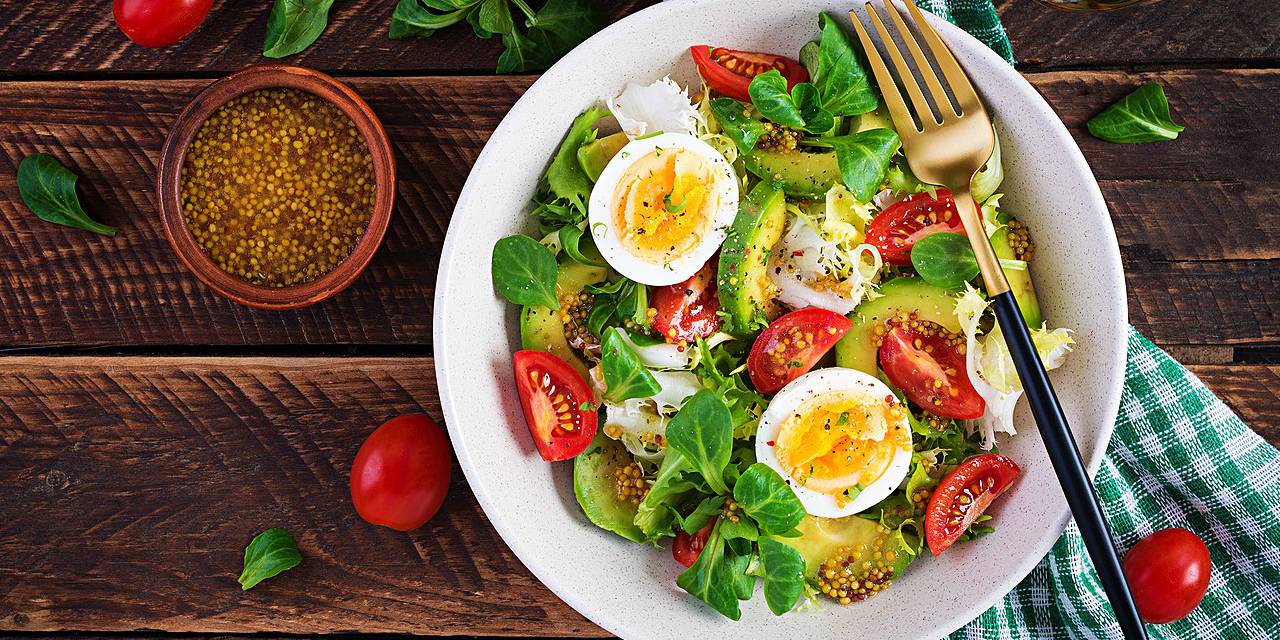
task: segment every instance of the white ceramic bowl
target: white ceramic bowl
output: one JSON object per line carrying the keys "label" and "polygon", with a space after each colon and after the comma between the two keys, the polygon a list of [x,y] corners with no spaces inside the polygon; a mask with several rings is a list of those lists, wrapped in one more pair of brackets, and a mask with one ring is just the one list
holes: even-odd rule
{"label": "white ceramic bowl", "polygon": [[[586,41],[535,82],[502,122],[479,157],[459,199],[447,235],[436,291],[434,341],[438,381],[446,423],[461,466],[488,518],[522,562],[559,597],[603,628],[624,638],[711,638],[732,632],[736,638],[830,637],[834,633],[872,638],[935,638],[958,628],[995,603],[1044,556],[1067,523],[1070,514],[1026,406],[1018,416],[1019,436],[1001,441],[1001,450],[1022,465],[1023,478],[994,508],[996,533],[954,548],[940,558],[922,557],[888,590],[864,602],[772,617],[758,592],[737,623],[723,618],[673,584],[679,568],[666,551],[637,545],[593,527],[580,512],[571,489],[571,463],[545,464],[533,449],[513,385],[511,355],[518,346],[516,309],[495,295],[489,275],[491,248],[502,236],[534,230],[528,203],[539,177],[573,118],[591,103],[616,95],[629,81],[647,83],[668,74],[684,84],[697,78],[686,47],[707,44],[796,55],[802,43],[817,36],[817,13],[823,9],[843,18],[849,4],[827,0],[673,0],[633,14]],[[1118,247],[1105,204],[1088,165],[1059,119],[1034,89],[995,54],[959,29],[936,19],[934,23],[971,75],[997,122],[1005,163],[1002,207],[1029,223],[1038,245],[1033,276],[1045,315],[1054,325],[1073,328],[1079,346],[1052,378],[1090,469],[1096,471],[1114,424],[1124,369],[1126,304]]]}

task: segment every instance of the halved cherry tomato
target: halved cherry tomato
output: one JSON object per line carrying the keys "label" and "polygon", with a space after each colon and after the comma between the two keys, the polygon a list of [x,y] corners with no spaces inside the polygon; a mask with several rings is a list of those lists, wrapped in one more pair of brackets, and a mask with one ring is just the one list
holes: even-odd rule
{"label": "halved cherry tomato", "polygon": [[1154,532],[1140,541],[1124,556],[1123,569],[1140,615],[1145,621],[1156,624],[1163,624],[1182,619],[1199,605],[1207,591],[1211,568],[1210,554],[1204,542],[1193,532],[1180,528],[1170,528]]}
{"label": "halved cherry tomato", "polygon": [[747,87],[755,76],[771,70],[778,70],[787,81],[788,91],[798,83],[809,81],[808,71],[797,61],[784,56],[699,45],[690,47],[690,51],[702,77],[714,91],[743,102],[751,102]]}
{"label": "halved cherry tomato", "polygon": [[761,393],[773,393],[810,370],[827,351],[852,327],[852,323],[845,317],[828,310],[816,307],[807,307],[784,315],[773,322],[756,338],[747,361],[748,373],[754,385]]}
{"label": "halved cherry tomato", "polygon": [[452,469],[450,446],[442,429],[426,415],[412,414],[394,418],[373,431],[360,447],[353,463],[350,480],[350,493],[357,513],[368,522],[401,531],[408,531],[421,527],[437,513],[447,494]]}
{"label": "halved cherry tomato", "polygon": [[682,529],[678,529],[672,548],[672,555],[675,560],[686,567],[690,567],[696,562],[714,527],[717,518],[713,518],[710,522],[691,536]]}
{"label": "halved cherry tomato", "polygon": [[721,324],[718,313],[720,306],[716,292],[715,275],[712,263],[708,262],[702,269],[682,283],[658,288],[653,293],[652,306],[657,312],[651,324],[669,343],[691,342],[700,337],[708,337],[718,330]]}
{"label": "halved cherry tomato", "polygon": [[585,450],[597,432],[598,412],[592,404],[593,396],[589,386],[579,373],[561,358],[546,352],[534,350],[520,350],[514,354],[514,365],[522,408],[536,446],[545,461],[569,460]]}
{"label": "halved cherry tomato", "polygon": [[938,556],[954,544],[969,526],[985,511],[995,498],[1007,490],[1020,473],[1018,465],[1010,458],[996,454],[984,454],[969,458],[943,478],[931,496],[925,515],[925,536],[932,554]]}
{"label": "halved cherry tomato", "polygon": [[966,234],[951,194],[947,189],[938,189],[936,199],[925,193],[914,194],[891,205],[874,218],[867,227],[866,236],[867,242],[876,247],[885,262],[903,266],[911,265],[910,250],[918,240],[933,233],[948,232]]}
{"label": "halved cherry tomato", "polygon": [[965,343],[962,336],[951,334],[937,324],[911,320],[903,323],[890,323],[878,353],[879,365],[891,383],[905,394],[910,401],[930,413],[947,418],[966,419],[979,419],[985,411],[985,402],[972,385],[965,366],[965,358],[958,349]]}
{"label": "halved cherry tomato", "polygon": [[164,47],[175,43],[193,32],[210,12],[212,0],[113,0],[113,14],[117,25],[123,33],[137,44],[148,47]]}

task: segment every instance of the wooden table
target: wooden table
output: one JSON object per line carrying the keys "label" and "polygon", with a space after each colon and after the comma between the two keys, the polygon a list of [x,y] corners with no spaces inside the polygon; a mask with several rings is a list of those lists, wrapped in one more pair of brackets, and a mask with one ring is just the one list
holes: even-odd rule
{"label": "wooden table", "polygon": [[[476,40],[463,26],[420,41],[390,41],[384,36],[393,2],[338,2],[330,28],[314,47],[288,61],[326,71],[350,81],[383,119],[398,156],[400,184],[395,220],[374,263],[352,288],[328,302],[294,312],[257,312],[219,299],[182,268],[162,236],[152,187],[161,142],[181,107],[209,81],[261,59],[268,1],[221,0],[202,29],[176,48],[155,52],[129,44],[115,28],[104,2],[0,2],[0,511],[0,633],[124,632],[128,635],[369,632],[481,635],[596,636],[605,634],[552,595],[521,566],[486,521],[459,472],[443,511],[427,527],[407,535],[367,525],[352,512],[346,486],[353,453],[372,426],[404,412],[440,415],[432,368],[431,308],[437,261],[453,202],[487,136],[534,77],[491,75],[499,45]],[[1023,71],[1066,122],[1093,168],[1111,209],[1125,262],[1131,323],[1183,361],[1272,443],[1280,441],[1280,121],[1280,18],[1268,0],[1171,0],[1141,9],[1101,15],[1065,15],[1024,0],[998,3]],[[122,229],[114,240],[41,222],[19,202],[14,175],[21,157],[47,150],[79,173],[82,197],[95,216]],[[1148,79],[1164,84],[1184,133],[1173,144],[1115,145],[1089,138],[1081,124],[1098,109]],[[255,533],[273,525],[295,532],[306,560],[299,568],[244,593],[236,585],[243,547]],[[614,2],[615,17],[649,3]]]}

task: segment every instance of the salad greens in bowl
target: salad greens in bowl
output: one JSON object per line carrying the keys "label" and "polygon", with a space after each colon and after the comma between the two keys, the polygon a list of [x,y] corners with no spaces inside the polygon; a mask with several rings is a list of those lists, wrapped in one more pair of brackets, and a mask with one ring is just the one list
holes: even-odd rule
{"label": "salad greens in bowl", "polygon": [[[994,322],[951,193],[913,177],[841,7],[828,2],[764,3],[667,2],[627,18],[584,43],[534,84],[493,134],[461,196],[448,234],[436,298],[436,365],[445,415],[462,468],[491,521],[523,562],[554,592],[596,623],[623,637],[672,637],[724,632],[759,638],[851,628],[882,638],[942,636],[980,613],[1022,578],[1058,537],[1070,514],[1025,407],[1004,339]],[[1051,370],[1087,460],[1095,470],[1115,417],[1123,371],[1124,290],[1114,233],[1093,176],[1060,122],[1030,86],[980,42],[937,22],[994,113],[998,144],[971,189],[1042,358]]]}

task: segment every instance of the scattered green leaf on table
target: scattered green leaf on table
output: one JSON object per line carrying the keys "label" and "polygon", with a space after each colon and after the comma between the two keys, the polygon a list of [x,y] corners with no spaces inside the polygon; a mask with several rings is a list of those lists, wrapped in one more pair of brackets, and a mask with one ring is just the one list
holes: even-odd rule
{"label": "scattered green leaf on table", "polygon": [[701,475],[715,493],[729,494],[723,475],[732,453],[732,420],[726,404],[712,390],[702,389],[689,398],[669,423],[666,432],[669,449],[680,452]]}
{"label": "scattered green leaf on table", "polygon": [[821,98],[821,107],[835,116],[847,116],[858,115],[875,110],[879,105],[879,98],[871,83],[870,77],[842,28],[828,14],[820,14],[820,25],[821,31],[816,69],[812,81],[819,91]]}
{"label": "scattered green leaf on table", "polygon": [[835,149],[843,183],[860,202],[869,202],[884,182],[893,156],[899,150],[901,143],[897,133],[888,129],[870,129],[844,136],[819,138],[817,142]]}
{"label": "scattered green leaf on table", "polygon": [[552,309],[560,309],[555,290],[559,265],[550,250],[533,238],[523,235],[514,235],[499,240],[494,247],[491,260],[491,269],[494,285],[500,294],[514,304],[543,306]]}
{"label": "scattered green leaf on table", "polygon": [[245,550],[242,573],[237,580],[245,591],[263,581],[298,565],[302,559],[293,537],[283,528],[271,528],[255,536]]}
{"label": "scattered green leaf on table", "polygon": [[1172,122],[1169,105],[1162,86],[1155,82],[1150,82],[1131,93],[1089,120],[1086,126],[1095,137],[1115,143],[1140,143],[1175,139],[1185,126]]}
{"label": "scattered green leaf on table", "polygon": [[661,387],[654,376],[640,361],[639,357],[618,331],[619,330],[606,330],[601,349],[601,366],[605,387],[604,397],[609,401],[619,403],[628,399],[651,397],[660,391]]}
{"label": "scattered green leaf on table", "polygon": [[765,537],[758,540],[759,554],[763,579],[763,590],[767,605],[775,615],[783,615],[794,608],[804,590],[805,560],[799,552],[790,546],[774,539]]}
{"label": "scattered green leaf on table", "polygon": [[803,518],[805,513],[803,506],[787,482],[765,463],[755,463],[748,468],[736,482],[733,495],[740,508],[758,524],[761,531],[766,534],[779,534],[789,531],[797,526]]}
{"label": "scattered green leaf on table", "polygon": [[711,100],[710,105],[712,111],[721,125],[725,135],[731,139],[743,154],[749,153],[755,147],[758,140],[764,132],[764,124],[760,121],[746,115],[746,105],[734,99],[720,97]]}
{"label": "scattered green leaf on table", "polygon": [[980,270],[967,236],[955,233],[940,232],[926,236],[915,243],[909,253],[912,265],[923,280],[932,285],[945,289],[955,291],[963,289],[965,284],[979,275]]}
{"label": "scattered green leaf on table", "polygon": [[269,16],[263,53],[265,57],[282,58],[301,52],[313,44],[320,36],[328,25],[328,16],[334,0],[275,0]]}
{"label": "scattered green leaf on table", "polygon": [[82,208],[76,192],[77,176],[61,164],[51,154],[39,153],[24,158],[19,164],[17,175],[19,195],[30,210],[41,219],[53,223],[82,229],[108,236],[115,236],[117,228],[99,223],[90,218]]}

